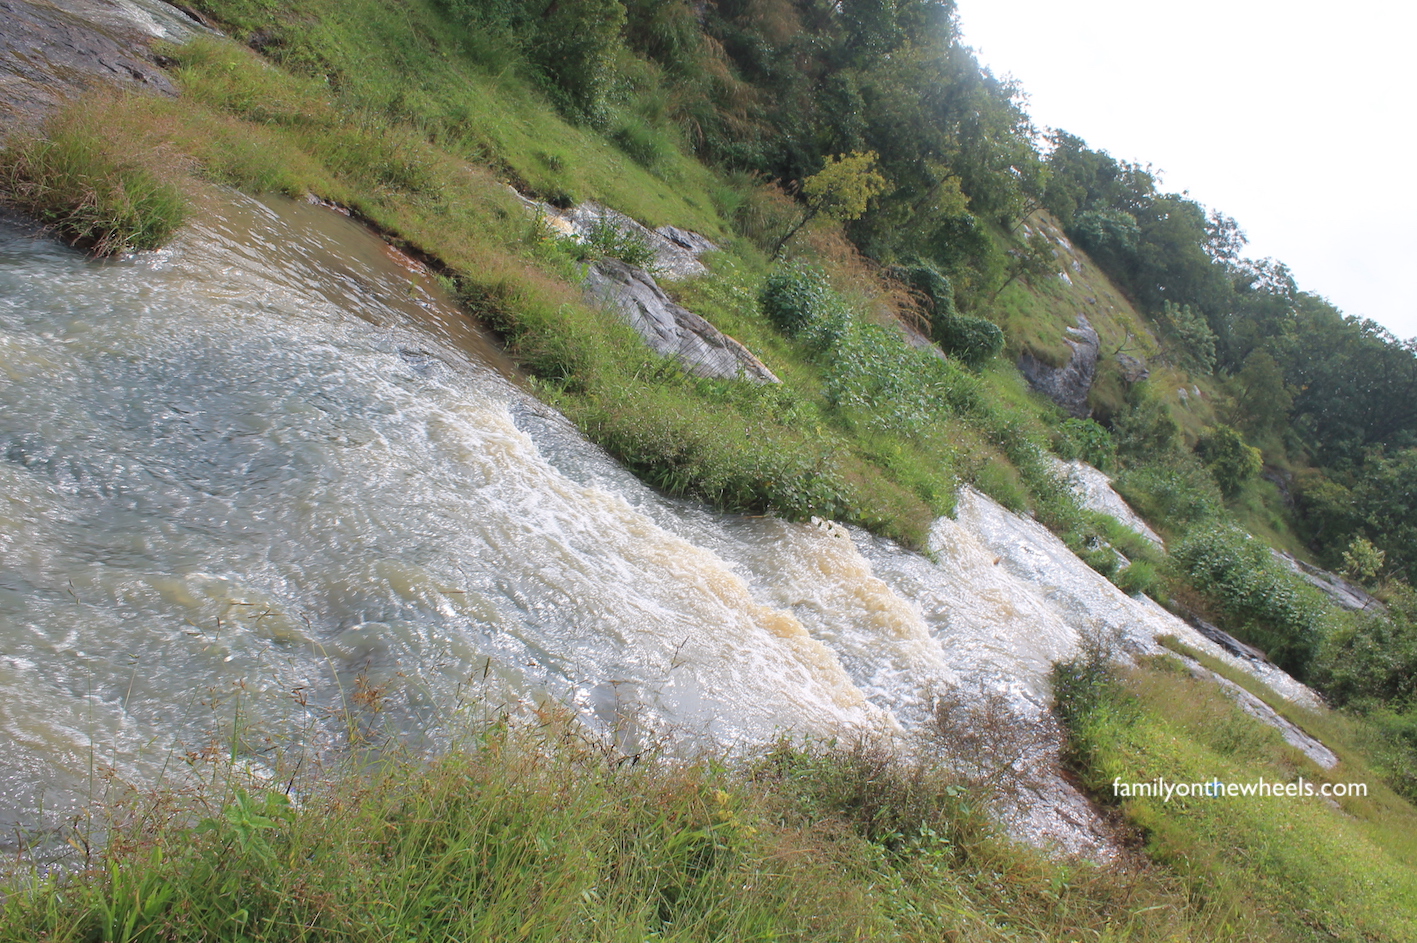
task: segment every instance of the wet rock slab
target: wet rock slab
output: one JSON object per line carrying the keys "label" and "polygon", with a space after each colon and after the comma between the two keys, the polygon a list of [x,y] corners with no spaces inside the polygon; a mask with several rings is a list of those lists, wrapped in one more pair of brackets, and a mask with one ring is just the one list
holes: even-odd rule
{"label": "wet rock slab", "polygon": [[135,89],[171,96],[176,95],[176,88],[153,60],[149,47],[153,39],[184,40],[205,28],[173,6],[153,0],[0,0],[0,138],[16,131],[34,130],[67,99],[102,86]]}

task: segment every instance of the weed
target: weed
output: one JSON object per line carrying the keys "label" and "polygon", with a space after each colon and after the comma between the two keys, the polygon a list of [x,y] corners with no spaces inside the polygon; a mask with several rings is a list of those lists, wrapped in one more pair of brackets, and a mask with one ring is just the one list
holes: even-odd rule
{"label": "weed", "polygon": [[18,138],[0,150],[0,201],[43,222],[69,243],[99,255],[111,255],[127,249],[153,249],[165,244],[185,219],[186,203],[180,192],[139,161],[121,153],[86,116],[70,116],[52,121],[44,138]]}

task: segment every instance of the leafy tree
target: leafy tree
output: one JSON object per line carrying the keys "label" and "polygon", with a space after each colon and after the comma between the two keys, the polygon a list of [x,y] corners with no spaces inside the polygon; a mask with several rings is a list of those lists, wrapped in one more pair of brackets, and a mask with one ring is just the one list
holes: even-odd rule
{"label": "leafy tree", "polygon": [[1371,454],[1356,476],[1352,491],[1354,508],[1368,537],[1384,552],[1387,567],[1395,576],[1410,580],[1417,571],[1417,448],[1401,450],[1391,454],[1381,451]]}
{"label": "leafy tree", "polygon": [[778,240],[773,252],[774,259],[780,255],[786,243],[811,221],[820,215],[840,220],[853,220],[864,214],[871,200],[887,189],[887,181],[874,169],[878,156],[875,152],[854,152],[849,155],[829,156],[822,170],[802,182],[801,190],[806,202],[806,208],[796,223]]}
{"label": "leafy tree", "polygon": [[1242,428],[1254,438],[1278,433],[1287,425],[1293,400],[1277,360],[1266,350],[1256,350],[1249,355],[1239,373],[1234,376],[1230,385],[1234,404],[1231,410],[1232,423]]}
{"label": "leafy tree", "polygon": [[1343,572],[1347,577],[1366,583],[1371,582],[1382,569],[1385,561],[1385,552],[1378,548],[1365,538],[1360,536],[1354,539],[1343,553],[1342,557],[1344,565]]}
{"label": "leafy tree", "polygon": [[995,289],[991,298],[991,303],[1006,288],[1021,276],[1034,277],[1054,274],[1059,270],[1053,245],[1046,235],[1040,232],[1031,233],[1022,246],[1009,250],[1008,254],[1010,259],[1003,282]]}
{"label": "leafy tree", "polygon": [[1322,299],[1300,296],[1293,333],[1287,340],[1283,365],[1287,383],[1296,390],[1292,407],[1300,426],[1318,445],[1321,460],[1351,466],[1360,461],[1363,449],[1376,444],[1403,448],[1417,443],[1417,340],[1401,341],[1375,322],[1346,317]]}
{"label": "leafy tree", "polygon": [[1203,374],[1213,373],[1215,366],[1216,336],[1205,319],[1189,305],[1177,305],[1169,301],[1163,302],[1162,317],[1168,324],[1179,354],[1178,359],[1191,370]]}

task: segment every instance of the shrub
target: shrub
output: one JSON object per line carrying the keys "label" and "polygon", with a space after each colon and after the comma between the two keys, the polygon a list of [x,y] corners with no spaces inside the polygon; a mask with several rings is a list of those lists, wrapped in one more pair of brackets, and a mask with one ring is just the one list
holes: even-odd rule
{"label": "shrub", "polygon": [[1410,590],[1403,588],[1392,601],[1387,613],[1369,612],[1345,613],[1321,641],[1316,654],[1313,672],[1314,682],[1339,705],[1354,703],[1383,704],[1388,703],[1417,705],[1417,617],[1417,603]]}
{"label": "shrub", "polygon": [[1115,467],[1117,458],[1115,441],[1107,429],[1093,419],[1070,418],[1063,421],[1058,428],[1058,453],[1064,458],[1078,458],[1105,472]]}
{"label": "shrub", "polygon": [[1152,563],[1142,560],[1134,560],[1125,568],[1114,574],[1112,580],[1116,586],[1129,596],[1145,595],[1164,603],[1168,597],[1165,588],[1165,584]]}
{"label": "shrub", "polygon": [[949,318],[957,315],[953,287],[949,279],[934,266],[926,262],[914,261],[903,265],[890,267],[887,274],[910,287],[926,300],[932,323],[938,318]]}
{"label": "shrub", "polygon": [[1172,337],[1178,349],[1179,360],[1192,371],[1207,375],[1213,373],[1216,361],[1216,337],[1202,313],[1194,310],[1189,304],[1178,305],[1168,300],[1163,303],[1162,318],[1169,323]]}
{"label": "shrub", "polygon": [[1127,408],[1114,417],[1113,425],[1119,450],[1125,455],[1138,458],[1152,458],[1166,455],[1174,451],[1179,433],[1179,427],[1172,415],[1171,407],[1155,390],[1149,381],[1144,380],[1130,386],[1126,395]]}
{"label": "shrub", "polygon": [[1172,548],[1172,556],[1185,570],[1194,586],[1217,602],[1239,624],[1237,633],[1266,651],[1275,663],[1296,676],[1306,676],[1316,649],[1328,626],[1329,607],[1316,590],[1277,561],[1267,545],[1230,525],[1198,527]]}
{"label": "shrub", "polygon": [[845,334],[851,319],[850,311],[845,302],[831,287],[823,271],[809,266],[791,266],[777,270],[767,278],[760,296],[760,305],[768,320],[781,332],[791,337],[800,337],[819,350],[828,349]]}
{"label": "shrub", "polygon": [[1219,425],[1208,430],[1197,442],[1195,449],[1212,473],[1223,495],[1229,498],[1236,496],[1245,484],[1256,476],[1262,468],[1262,459],[1259,450],[1246,444],[1239,432],[1229,426]]}
{"label": "shrub", "polygon": [[946,352],[956,357],[967,365],[977,368],[1000,353],[1004,345],[1003,331],[996,324],[984,318],[956,315],[952,317],[935,320],[934,325],[935,338]]}
{"label": "shrub", "polygon": [[868,430],[919,435],[930,425],[969,408],[975,399],[978,384],[964,371],[930,351],[911,347],[896,327],[853,322],[828,351],[824,390],[828,402]]}
{"label": "shrub", "polygon": [[586,236],[582,249],[582,258],[615,258],[633,267],[649,270],[654,268],[655,253],[647,238],[640,232],[631,228],[618,226],[611,220],[602,218],[596,222]]}
{"label": "shrub", "polygon": [[1224,504],[1213,476],[1192,456],[1173,456],[1168,459],[1130,466],[1118,476],[1114,483],[1116,489],[1148,522],[1174,530],[1184,530],[1196,523],[1219,513]]}

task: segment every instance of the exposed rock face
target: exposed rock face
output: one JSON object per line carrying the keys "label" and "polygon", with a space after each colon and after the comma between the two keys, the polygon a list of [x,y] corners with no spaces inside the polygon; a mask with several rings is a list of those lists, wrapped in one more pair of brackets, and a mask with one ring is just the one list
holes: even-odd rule
{"label": "exposed rock face", "polygon": [[182,41],[199,32],[210,32],[179,10],[157,0],[0,0],[0,137],[14,130],[33,130],[66,99],[95,87],[112,86],[176,95],[176,88],[152,60],[146,48],[154,37]]}
{"label": "exposed rock face", "polygon": [[1203,636],[1234,656],[1256,664],[1267,664],[1268,659],[1264,652],[1239,640],[1216,626],[1192,615],[1188,620],[1190,625]]}
{"label": "exposed rock face", "polygon": [[1149,368],[1143,358],[1124,353],[1119,353],[1116,358],[1123,378],[1129,384],[1139,382],[1149,377]]}
{"label": "exposed rock face", "polygon": [[742,344],[724,334],[706,320],[672,301],[649,274],[617,260],[607,259],[591,264],[585,284],[589,293],[618,312],[656,353],[679,360],[688,372],[700,377],[741,378],[757,383],[776,383],[780,380]]}
{"label": "exposed rock face", "polygon": [[1378,600],[1360,587],[1333,573],[1303,562],[1283,551],[1272,551],[1276,559],[1287,568],[1324,593],[1339,607],[1352,611],[1370,609],[1380,612],[1386,611],[1386,607]]}
{"label": "exposed rock face", "polygon": [[717,246],[701,234],[671,226],[651,230],[629,216],[590,200],[565,210],[526,197],[513,191],[528,208],[541,215],[549,227],[561,235],[585,241],[598,226],[610,225],[620,232],[640,238],[651,248],[655,257],[652,267],[660,277],[685,278],[706,274],[708,269],[697,258],[704,253],[717,250]]}
{"label": "exposed rock face", "polygon": [[1338,756],[1318,740],[1277,712],[1261,699],[1239,685],[1207,669],[1194,660],[1183,656],[1175,656],[1180,658],[1197,678],[1213,681],[1245,711],[1260,721],[1278,730],[1285,741],[1303,753],[1324,769],[1331,769],[1338,764]]}
{"label": "exposed rock face", "polygon": [[[603,259],[590,265],[586,280],[586,291],[594,300],[614,308],[657,354],[677,359],[690,374],[703,377],[747,380],[756,383],[780,383],[779,379],[741,343],[722,333],[713,324],[671,301],[650,273],[615,259]],[[668,225],[652,231],[625,214],[590,201],[565,210],[515,194],[529,209],[537,213],[551,230],[562,236],[585,242],[598,227],[607,225],[643,240],[654,251],[653,270],[660,277],[685,278],[708,273],[698,256],[718,248],[703,235]]]}
{"label": "exposed rock face", "polygon": [[1055,368],[1026,353],[1019,358],[1019,367],[1032,386],[1061,406],[1072,416],[1081,418],[1090,414],[1087,399],[1096,371],[1101,340],[1084,315],[1079,312],[1076,327],[1069,328],[1066,341],[1072,352],[1067,364]]}
{"label": "exposed rock face", "polygon": [[1164,541],[1131,508],[1111,486],[1111,479],[1100,470],[1080,460],[1065,462],[1059,460],[1056,465],[1058,471],[1081,503],[1087,509],[1112,516],[1122,524],[1159,547],[1164,547]]}

